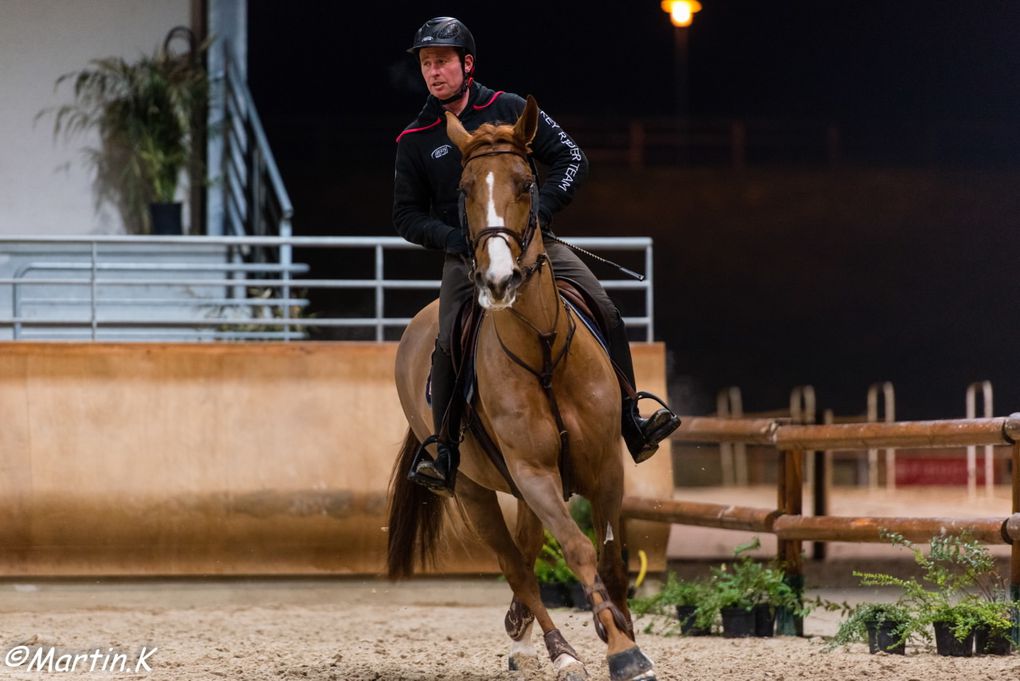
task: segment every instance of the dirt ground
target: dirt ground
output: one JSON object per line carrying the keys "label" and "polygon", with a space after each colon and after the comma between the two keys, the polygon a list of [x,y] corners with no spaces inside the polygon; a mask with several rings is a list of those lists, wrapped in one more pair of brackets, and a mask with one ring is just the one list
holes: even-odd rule
{"label": "dirt ground", "polygon": [[[540,671],[530,676],[506,671],[509,642],[501,627],[510,589],[494,577],[469,580],[421,580],[395,585],[375,580],[24,582],[0,584],[0,654],[6,657],[0,678],[23,679],[53,678],[54,674],[11,667],[13,650],[24,645],[31,652],[56,647],[56,654],[127,654],[127,672],[89,671],[86,663],[79,663],[73,676],[179,680],[184,679],[302,680],[555,679],[550,666],[544,659]],[[808,617],[804,638],[726,640],[718,637],[692,639],[642,634],[638,642],[657,665],[659,679],[809,680],[840,681],[856,679],[995,681],[1020,678],[1020,657],[941,658],[925,648],[908,648],[908,656],[869,655],[862,644],[826,653],[823,637],[834,632],[838,617],[825,613]],[[556,610],[553,617],[584,660],[593,679],[608,679],[603,646],[593,633],[589,613]],[[822,592],[828,598],[853,601],[873,595],[858,591]],[[144,646],[150,652],[146,660],[152,672],[133,671]]]}

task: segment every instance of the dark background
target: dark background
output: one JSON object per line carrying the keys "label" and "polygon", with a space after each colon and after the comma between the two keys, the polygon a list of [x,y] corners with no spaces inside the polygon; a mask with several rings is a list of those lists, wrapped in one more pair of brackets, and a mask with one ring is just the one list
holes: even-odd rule
{"label": "dark background", "polygon": [[[844,415],[863,413],[867,387],[878,380],[895,382],[898,418],[962,417],[966,384],[989,378],[996,387],[996,414],[1020,411],[1014,344],[1020,333],[1020,283],[1016,269],[1020,133],[1020,47],[1016,38],[1020,7],[1007,1],[760,2],[706,0],[688,35],[689,115],[695,121],[768,121],[809,130],[839,126],[843,156],[833,165],[822,151],[750,157],[745,169],[685,157],[636,171],[619,164],[593,164],[591,178],[553,225],[562,236],[648,234],[656,239],[656,335],[670,350],[670,395],[682,412],[711,412],[718,388],[741,385],[747,410],[780,409],[795,385],[814,384],[821,405]],[[430,16],[453,14],[469,25],[478,43],[477,77],[488,86],[537,96],[541,106],[564,124],[574,120],[582,148],[601,141],[582,125],[676,114],[674,30],[656,0],[621,3],[362,3],[250,0],[249,81],[296,209],[296,233],[393,235],[390,219],[393,139],[419,109],[426,95],[413,59],[404,53],[417,27]],[[356,267],[356,263],[320,262],[310,255],[315,268]],[[439,268],[430,256],[417,255],[418,265]]]}

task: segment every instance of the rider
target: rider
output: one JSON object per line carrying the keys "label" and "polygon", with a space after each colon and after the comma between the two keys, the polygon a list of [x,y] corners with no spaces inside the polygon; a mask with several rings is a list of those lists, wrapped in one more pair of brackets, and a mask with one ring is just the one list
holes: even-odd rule
{"label": "rider", "polygon": [[[439,333],[432,359],[431,390],[435,435],[423,443],[416,469],[409,474],[411,479],[442,495],[452,494],[459,459],[460,425],[460,398],[454,399],[455,373],[451,358],[451,334],[458,312],[474,293],[466,259],[470,249],[459,226],[458,188],[461,171],[460,153],[447,137],[444,110],[454,113],[469,132],[483,123],[516,122],[526,102],[516,94],[492,90],[474,81],[476,49],[473,36],[465,25],[453,17],[436,17],[425,22],[418,30],[408,51],[417,58],[429,95],[418,117],[398,136],[395,169],[393,219],[396,230],[404,239],[428,248],[446,251],[440,292]],[[543,111],[532,147],[534,157],[546,165],[548,171],[539,193],[538,217],[543,234],[550,234],[551,215],[568,204],[589,167],[585,155],[568,134]],[[626,329],[619,311],[586,265],[564,245],[548,240],[544,244],[555,273],[578,283],[593,299],[605,323],[610,356],[633,387],[634,373]],[[636,397],[623,391],[622,434],[635,463],[644,461],[656,451],[660,442],[679,426],[679,419],[670,409],[662,408],[646,419],[639,415]],[[423,447],[435,441],[438,457],[433,461]]]}

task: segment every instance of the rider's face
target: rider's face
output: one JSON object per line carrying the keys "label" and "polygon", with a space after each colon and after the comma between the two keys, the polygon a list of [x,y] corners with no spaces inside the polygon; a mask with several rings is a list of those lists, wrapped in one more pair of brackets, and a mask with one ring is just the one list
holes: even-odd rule
{"label": "rider's face", "polygon": [[[430,47],[419,50],[419,58],[421,71],[426,85],[430,93],[438,99],[446,99],[454,95],[461,86],[465,77],[463,71],[458,51],[451,47]],[[465,55],[464,68],[470,73],[473,63],[473,55]]]}

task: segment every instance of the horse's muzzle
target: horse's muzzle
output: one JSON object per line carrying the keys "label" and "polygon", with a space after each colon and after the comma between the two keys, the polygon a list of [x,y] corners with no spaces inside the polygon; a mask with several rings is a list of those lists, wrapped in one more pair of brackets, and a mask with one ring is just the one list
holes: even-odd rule
{"label": "horse's muzzle", "polygon": [[496,310],[508,308],[514,303],[519,288],[523,280],[523,275],[519,267],[515,266],[509,275],[494,276],[490,273],[475,272],[475,284],[479,294],[479,304],[486,309]]}

